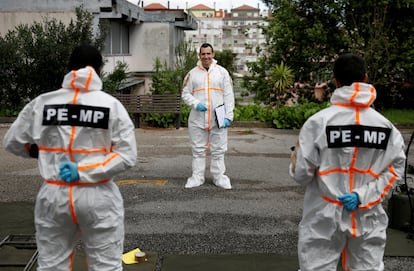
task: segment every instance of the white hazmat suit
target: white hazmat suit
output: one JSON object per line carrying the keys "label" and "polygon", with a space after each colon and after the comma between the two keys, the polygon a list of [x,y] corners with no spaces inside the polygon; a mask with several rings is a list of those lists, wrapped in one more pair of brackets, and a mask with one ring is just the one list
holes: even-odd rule
{"label": "white hazmat suit", "polygon": [[[218,64],[214,59],[213,62],[207,71],[199,61],[196,67],[191,70],[187,75],[184,81],[182,93],[182,98],[184,102],[192,108],[189,117],[188,123],[189,135],[192,148],[193,159],[192,162],[192,176],[187,180],[186,187],[188,188],[198,186],[204,183],[205,179],[206,155],[208,147],[211,151],[211,158],[210,171],[213,177],[213,183],[218,186],[227,189],[231,189],[230,178],[224,174],[226,169],[225,167],[224,156],[227,149],[227,129],[218,127],[215,114],[215,108],[224,104],[225,110],[225,117],[233,122],[234,98],[233,87],[231,78],[227,70]],[[207,111],[202,112],[195,109],[200,102],[207,106]]]}
{"label": "white hazmat suit", "polygon": [[[342,263],[344,270],[384,270],[383,257],[386,240],[386,230],[388,223],[388,217],[381,204],[398,179],[403,175],[405,158],[404,141],[400,133],[386,118],[370,107],[376,97],[376,90],[372,85],[364,83],[354,83],[350,86],[344,86],[335,90],[331,98],[331,106],[317,113],[308,119],[300,131],[299,144],[295,167],[291,164],[290,173],[297,182],[306,187],[302,219],[299,226],[298,252],[301,271],[320,270],[336,270],[339,258],[342,252]],[[359,196],[360,203],[355,211],[347,211],[338,197],[355,191]]]}
{"label": "white hazmat suit", "polygon": [[[122,270],[122,259],[124,232],[124,213],[123,200],[117,185],[112,181],[113,176],[135,165],[137,153],[133,124],[126,110],[119,101],[101,90],[102,82],[95,70],[90,66],[68,73],[64,78],[61,89],[40,95],[28,104],[21,112],[6,134],[3,142],[5,149],[17,155],[28,157],[25,144],[37,144],[39,149],[38,165],[41,175],[45,180],[37,196],[35,208],[35,216],[36,238],[39,252],[38,261],[39,271],[64,271],[71,270],[73,253],[79,237],[83,240],[89,271]],[[80,180],[76,182],[66,183],[59,176],[59,164],[63,161],[77,162]]]}

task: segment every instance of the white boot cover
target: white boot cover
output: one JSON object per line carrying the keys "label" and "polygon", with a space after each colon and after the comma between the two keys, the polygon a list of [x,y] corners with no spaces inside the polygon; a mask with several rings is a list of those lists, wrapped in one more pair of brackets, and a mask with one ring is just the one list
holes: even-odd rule
{"label": "white boot cover", "polygon": [[226,171],[224,160],[224,158],[216,159],[213,158],[211,161],[210,171],[213,176],[213,183],[217,186],[226,189],[230,189],[232,188],[230,180],[228,176],[224,175],[225,169]]}
{"label": "white boot cover", "polygon": [[205,173],[206,159],[204,158],[193,158],[192,163],[192,176],[188,178],[186,184],[185,183],[185,188],[190,188],[197,187],[205,183]]}

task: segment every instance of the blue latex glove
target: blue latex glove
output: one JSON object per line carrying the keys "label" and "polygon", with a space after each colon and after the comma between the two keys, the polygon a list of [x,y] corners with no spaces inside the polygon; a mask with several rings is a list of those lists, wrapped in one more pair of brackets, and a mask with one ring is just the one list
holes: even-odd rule
{"label": "blue latex glove", "polygon": [[358,194],[354,192],[352,193],[345,194],[339,197],[338,196],[338,200],[342,202],[344,206],[344,207],[347,211],[351,211],[355,210],[360,203]]}
{"label": "blue latex glove", "polygon": [[223,127],[226,128],[230,126],[231,124],[231,120],[227,118],[225,118]]}
{"label": "blue latex glove", "polygon": [[77,168],[77,164],[73,162],[67,161],[63,162],[62,162],[59,167],[60,172],[59,173],[61,178],[66,182],[71,183],[69,182],[74,182],[79,180],[79,174]]}
{"label": "blue latex glove", "polygon": [[207,111],[207,109],[206,105],[205,105],[202,103],[198,103],[196,107],[197,112],[198,111],[202,111],[201,112]]}

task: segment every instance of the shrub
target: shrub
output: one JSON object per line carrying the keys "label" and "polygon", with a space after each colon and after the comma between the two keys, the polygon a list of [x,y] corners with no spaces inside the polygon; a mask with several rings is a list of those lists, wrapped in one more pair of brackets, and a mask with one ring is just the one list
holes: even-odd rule
{"label": "shrub", "polygon": [[308,103],[289,107],[281,107],[274,110],[272,114],[272,122],[276,128],[285,129],[300,129],[306,120],[311,116],[329,105],[329,103]]}
{"label": "shrub", "polygon": [[[234,121],[258,121],[272,124],[274,128],[283,129],[300,129],[305,121],[312,115],[329,105],[326,101],[325,103],[307,103],[289,107],[285,106],[276,108],[266,107],[255,104],[235,107],[234,114]],[[155,127],[160,127],[169,128],[174,127],[175,118],[174,114],[154,114],[145,114],[144,119],[148,125]],[[188,117],[191,109],[188,105],[182,104],[180,118],[181,126],[186,127],[188,122]]]}

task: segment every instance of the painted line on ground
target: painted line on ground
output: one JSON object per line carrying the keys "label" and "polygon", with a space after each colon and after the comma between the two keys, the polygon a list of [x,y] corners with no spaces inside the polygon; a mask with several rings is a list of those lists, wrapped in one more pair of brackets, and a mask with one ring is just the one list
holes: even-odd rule
{"label": "painted line on ground", "polygon": [[159,186],[163,186],[167,184],[168,182],[168,180],[120,180],[115,182],[117,183],[115,184],[122,185],[140,184],[153,184]]}

